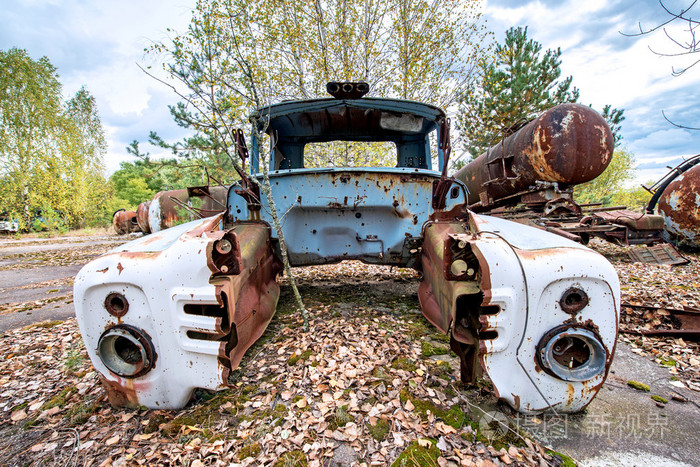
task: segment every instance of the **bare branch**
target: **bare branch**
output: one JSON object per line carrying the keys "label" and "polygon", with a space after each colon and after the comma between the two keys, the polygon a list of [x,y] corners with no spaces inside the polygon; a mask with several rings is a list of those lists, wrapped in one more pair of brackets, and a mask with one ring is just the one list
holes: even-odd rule
{"label": "bare branch", "polygon": [[692,127],[687,126],[678,124],[674,122],[668,118],[663,110],[662,109],[662,114],[665,120],[674,126],[683,129],[696,130],[700,130],[700,128]]}
{"label": "bare branch", "polygon": [[679,76],[686,72],[689,69],[700,63],[700,59],[699,59],[687,67],[686,67],[677,71],[675,68],[672,68],[672,75],[675,77]]}

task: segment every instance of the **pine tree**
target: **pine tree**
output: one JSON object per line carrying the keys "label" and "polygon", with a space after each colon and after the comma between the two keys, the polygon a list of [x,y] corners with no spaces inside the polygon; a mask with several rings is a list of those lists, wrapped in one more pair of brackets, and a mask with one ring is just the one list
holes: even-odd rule
{"label": "pine tree", "polygon": [[482,81],[466,88],[459,99],[460,109],[458,124],[465,141],[465,147],[474,158],[497,142],[543,111],[556,105],[567,102],[577,102],[580,92],[572,85],[572,77],[560,79],[561,49],[542,51],[542,45],[536,41],[527,37],[527,28],[518,27],[507,30],[504,44],[497,44],[494,61],[482,61],[480,65]]}

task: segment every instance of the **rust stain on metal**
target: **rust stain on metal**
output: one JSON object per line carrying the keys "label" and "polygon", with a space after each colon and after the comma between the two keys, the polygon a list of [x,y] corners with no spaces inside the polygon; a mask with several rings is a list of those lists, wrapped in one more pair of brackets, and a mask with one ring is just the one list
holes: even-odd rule
{"label": "rust stain on metal", "polygon": [[136,388],[133,381],[120,378],[118,381],[110,381],[101,374],[98,375],[102,384],[105,389],[110,404],[115,407],[122,407],[137,408],[140,406]]}
{"label": "rust stain on metal", "polygon": [[676,265],[687,264],[691,261],[682,255],[670,244],[665,243],[651,247],[647,246],[639,248],[629,249],[628,254],[633,261],[640,262],[657,264]]}
{"label": "rust stain on metal", "polygon": [[[236,225],[230,233],[235,235],[237,246],[230,250],[231,254],[238,255],[236,260],[240,265],[237,272],[224,275],[214,275],[210,281],[216,288],[217,301],[227,310],[227,317],[231,331],[226,341],[221,342],[219,349],[219,360],[221,364],[222,380],[226,382],[229,372],[238,366],[245,352],[262,334],[274,314],[280,289],[275,278],[282,269],[282,264],[274,253],[269,240],[269,229],[263,223]],[[217,259],[211,257],[213,249],[207,248],[208,263],[216,263]]]}
{"label": "rust stain on metal", "polygon": [[128,211],[121,209],[114,213],[113,218],[113,226],[117,234],[124,235],[134,232],[138,232],[142,230],[137,223],[137,212],[133,211]]}
{"label": "rust stain on metal", "polygon": [[628,303],[622,303],[623,308],[652,311],[660,314],[661,312],[670,319],[667,319],[673,327],[667,328],[658,328],[639,331],[642,335],[661,336],[682,337],[700,342],[700,309],[685,306],[684,309],[678,309],[647,305],[636,305]]}
{"label": "rust stain on metal", "polygon": [[148,212],[149,214],[150,201],[146,201],[139,204],[137,208],[137,223],[142,232],[146,234],[151,233],[151,228],[149,223],[149,219]]}
{"label": "rust stain on metal", "polygon": [[666,187],[659,199],[657,207],[658,211],[665,218],[666,229],[673,239],[685,241],[692,245],[700,245],[700,165],[696,165],[679,176]]}

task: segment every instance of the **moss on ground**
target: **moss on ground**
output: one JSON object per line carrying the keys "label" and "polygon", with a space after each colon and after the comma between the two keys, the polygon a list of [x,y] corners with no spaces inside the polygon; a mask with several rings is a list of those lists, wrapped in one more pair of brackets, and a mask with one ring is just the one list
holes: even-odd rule
{"label": "moss on ground", "polygon": [[68,427],[74,427],[84,424],[89,418],[99,410],[100,405],[97,400],[92,400],[90,401],[86,401],[73,407],[69,412],[66,417],[68,421]]}
{"label": "moss on ground", "polygon": [[329,423],[328,429],[335,430],[346,425],[346,424],[354,421],[354,418],[348,412],[348,405],[338,406],[335,412],[330,418]]}
{"label": "moss on ground", "polygon": [[385,381],[391,380],[391,377],[386,371],[383,367],[379,366],[372,371],[372,377],[373,377],[380,380]]}
{"label": "moss on ground", "polygon": [[283,454],[274,465],[274,467],[304,467],[308,466],[308,461],[306,456],[303,451],[299,450],[294,450]]}
{"label": "moss on ground", "polygon": [[391,364],[391,368],[395,369],[399,369],[411,372],[414,372],[418,368],[414,361],[414,360],[403,357],[398,357],[393,360]]}
{"label": "moss on ground", "polygon": [[159,430],[160,425],[168,422],[172,418],[162,414],[155,414],[149,417],[148,423],[144,428],[144,433],[148,434],[153,433]]}
{"label": "moss on ground", "polygon": [[560,461],[557,465],[560,467],[576,467],[576,463],[573,459],[566,455],[552,450],[546,450],[546,454]]}
{"label": "moss on ground", "polygon": [[423,357],[430,357],[436,355],[444,355],[449,353],[449,349],[445,347],[433,345],[432,343],[425,341],[421,342],[421,353]]}
{"label": "moss on ground", "polygon": [[261,450],[261,445],[257,442],[244,444],[241,448],[237,456],[239,461],[241,461],[249,457],[256,457],[260,454]]}
{"label": "moss on ground", "polygon": [[665,404],[669,401],[665,398],[661,396],[657,395],[652,395],[651,398],[652,399],[657,402]]}
{"label": "moss on ground", "polygon": [[445,409],[436,405],[430,401],[419,399],[415,397],[405,390],[400,391],[400,399],[403,404],[409,399],[415,408],[414,410],[422,419],[427,419],[429,411],[455,429],[460,429],[469,419],[468,415],[464,413],[462,409],[456,404],[449,409]]}
{"label": "moss on ground", "polygon": [[419,340],[427,335],[431,334],[437,330],[423,317],[419,317],[409,322],[405,323],[408,328],[408,335],[415,340]]}
{"label": "moss on ground", "polygon": [[77,388],[74,386],[70,386],[65,388],[58,394],[54,396],[42,405],[41,410],[47,410],[56,407],[62,408],[66,403],[67,399],[75,392],[77,392]]}
{"label": "moss on ground", "polygon": [[63,323],[65,321],[57,320],[52,320],[50,321],[46,321],[34,324],[29,327],[32,328],[43,328],[47,329],[52,328]]}
{"label": "moss on ground", "polygon": [[221,391],[213,397],[195,408],[191,412],[179,416],[167,422],[163,427],[162,433],[172,437],[177,436],[183,426],[194,426],[199,425],[203,428],[208,428],[211,422],[219,418],[219,407],[225,403],[230,402],[236,406],[240,404],[242,400],[247,400],[244,396],[249,393],[245,393],[247,387],[244,387],[240,394],[235,394],[230,390]]}
{"label": "moss on ground", "polygon": [[650,391],[650,387],[647,385],[643,383],[631,380],[627,381],[627,385],[637,390],[648,392]]}
{"label": "moss on ground", "polygon": [[292,366],[296,364],[299,360],[305,361],[307,360],[311,357],[312,353],[312,349],[308,349],[303,352],[304,353],[296,354],[292,355],[287,361],[288,365]]}
{"label": "moss on ground", "polygon": [[376,441],[380,442],[384,440],[389,432],[391,427],[391,423],[385,419],[382,418],[376,421],[378,422],[373,426],[368,424],[368,430],[370,434]]}
{"label": "moss on ground", "polygon": [[439,465],[437,461],[440,456],[440,451],[436,446],[436,440],[428,439],[430,440],[417,440],[412,442],[391,465],[393,467],[414,467],[435,466]]}

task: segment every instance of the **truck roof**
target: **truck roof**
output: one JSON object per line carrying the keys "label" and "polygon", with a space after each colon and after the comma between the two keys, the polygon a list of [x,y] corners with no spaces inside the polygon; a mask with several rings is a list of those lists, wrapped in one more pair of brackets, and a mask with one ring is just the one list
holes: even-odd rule
{"label": "truck roof", "polygon": [[310,100],[283,102],[260,109],[252,118],[253,123],[262,131],[274,136],[272,169],[292,169],[304,167],[303,159],[304,147],[307,143],[335,141],[389,141],[395,143],[397,150],[397,167],[430,168],[429,134],[438,127],[439,121],[445,117],[444,111],[435,106],[406,100],[375,98],[341,99],[326,98]]}

